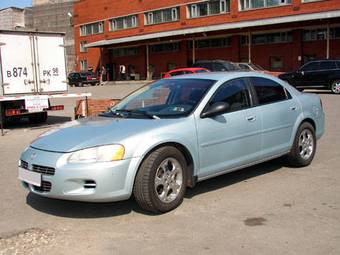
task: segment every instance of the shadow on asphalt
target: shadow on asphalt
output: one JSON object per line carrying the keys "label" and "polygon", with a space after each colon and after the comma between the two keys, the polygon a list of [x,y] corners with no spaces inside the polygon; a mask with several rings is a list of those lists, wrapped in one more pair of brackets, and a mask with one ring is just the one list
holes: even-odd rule
{"label": "shadow on asphalt", "polygon": [[[98,218],[113,217],[131,213],[132,211],[147,215],[157,215],[146,212],[140,209],[134,198],[124,201],[109,203],[90,203],[52,199],[46,198],[30,193],[28,193],[26,200],[27,204],[36,210],[44,213],[67,218]],[[250,167],[237,171],[219,176],[199,183],[192,189],[187,189],[185,196],[186,200],[198,195],[226,187],[227,187],[240,182],[249,180],[249,179],[275,171],[285,166],[284,158],[280,158],[271,161]],[[184,201],[184,203],[188,203],[191,201]]]}

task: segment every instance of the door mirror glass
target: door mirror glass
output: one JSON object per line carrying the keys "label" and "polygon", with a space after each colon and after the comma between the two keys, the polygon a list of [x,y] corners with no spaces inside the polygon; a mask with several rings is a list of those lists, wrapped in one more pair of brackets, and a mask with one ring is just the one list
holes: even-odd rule
{"label": "door mirror glass", "polygon": [[210,106],[201,114],[201,118],[206,118],[213,117],[226,112],[229,110],[230,106],[228,103],[224,102],[217,102]]}

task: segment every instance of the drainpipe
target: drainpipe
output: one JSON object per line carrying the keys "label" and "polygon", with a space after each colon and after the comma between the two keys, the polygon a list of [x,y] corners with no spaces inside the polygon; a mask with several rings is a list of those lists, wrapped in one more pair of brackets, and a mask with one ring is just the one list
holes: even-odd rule
{"label": "drainpipe", "polygon": [[251,63],[251,59],[252,59],[251,53],[252,39],[251,32],[248,32],[248,62]]}
{"label": "drainpipe", "polygon": [[326,57],[326,59],[329,59],[330,57],[330,28],[328,23],[327,25],[327,32],[326,36],[327,42]]}
{"label": "drainpipe", "polygon": [[193,47],[192,48],[192,63],[194,64],[196,60],[195,44],[195,39],[193,39],[192,42]]}
{"label": "drainpipe", "polygon": [[149,55],[149,46],[150,45],[146,44],[146,68],[147,74],[146,79],[149,80],[150,80],[150,70]]}

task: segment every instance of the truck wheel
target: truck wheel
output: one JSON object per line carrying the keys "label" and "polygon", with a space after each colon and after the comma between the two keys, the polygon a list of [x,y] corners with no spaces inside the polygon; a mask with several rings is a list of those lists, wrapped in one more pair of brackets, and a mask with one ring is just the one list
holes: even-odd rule
{"label": "truck wheel", "polygon": [[152,152],[144,161],[140,167],[136,177],[133,191],[135,199],[142,209],[152,212],[161,213],[167,212],[174,209],[182,203],[186,188],[187,179],[186,170],[186,161],[182,153],[175,148],[170,146],[162,147]]}
{"label": "truck wheel", "polygon": [[300,125],[300,126],[295,137],[292,148],[287,158],[290,165],[297,167],[303,167],[309,165],[312,161],[314,157],[316,149],[316,142],[315,131],[313,127],[310,123],[306,122],[305,122]]}
{"label": "truck wheel", "polygon": [[331,91],[335,94],[340,94],[340,80],[335,80],[331,85]]}

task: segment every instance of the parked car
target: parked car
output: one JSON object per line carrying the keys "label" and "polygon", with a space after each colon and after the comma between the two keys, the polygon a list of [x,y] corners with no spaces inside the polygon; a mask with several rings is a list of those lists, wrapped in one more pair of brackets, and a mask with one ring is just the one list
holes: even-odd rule
{"label": "parked car", "polygon": [[81,87],[87,84],[88,84],[92,86],[99,84],[99,80],[95,73],[91,72],[73,72],[68,75],[68,84],[71,86]]}
{"label": "parked car", "polygon": [[226,71],[233,71],[242,70],[234,63],[229,61],[221,60],[198,60],[200,61],[196,61],[193,65],[193,67],[198,67],[205,68],[213,72]]}
{"label": "parked car", "polygon": [[133,194],[139,205],[146,210],[154,212],[167,212],[181,204],[187,187],[194,187],[197,182],[252,165],[285,155],[292,165],[302,167],[311,164],[315,153],[317,141],[324,132],[324,114],[319,95],[300,92],[281,80],[271,76],[255,72],[232,72],[228,73],[208,73],[180,76],[160,80],[141,88],[124,99],[99,117],[74,121],[61,128],[49,131],[38,138],[20,156],[19,176],[24,186],[33,193],[46,197],[61,199],[96,202],[118,201],[127,199]]}
{"label": "parked car", "polygon": [[186,74],[200,73],[205,72],[209,72],[209,70],[205,68],[195,68],[191,67],[193,68],[181,68],[172,70],[166,73],[163,78],[168,78],[174,76]]}
{"label": "parked car", "polygon": [[245,70],[252,71],[256,71],[264,73],[278,77],[279,75],[283,73],[284,72],[278,72],[265,70],[264,68],[259,65],[253,63],[249,63],[243,62],[241,63],[236,63],[240,69]]}
{"label": "parked car", "polygon": [[307,88],[322,89],[329,89],[336,94],[340,94],[340,60],[319,60],[317,61],[311,61],[300,67],[297,71],[293,72],[286,73],[279,75],[279,78],[286,81],[293,86],[300,90]]}

